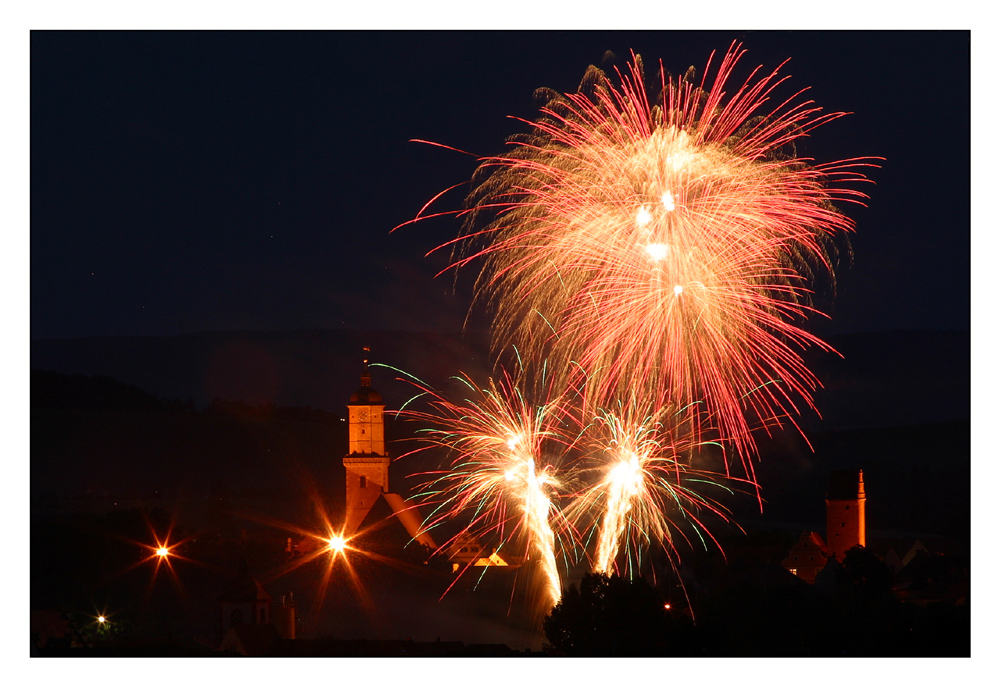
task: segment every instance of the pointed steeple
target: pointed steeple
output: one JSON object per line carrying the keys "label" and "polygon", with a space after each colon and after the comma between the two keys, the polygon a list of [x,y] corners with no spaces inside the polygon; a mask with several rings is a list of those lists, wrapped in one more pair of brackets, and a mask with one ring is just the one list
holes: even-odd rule
{"label": "pointed steeple", "polygon": [[349,405],[363,404],[376,405],[381,405],[383,402],[382,395],[371,387],[371,375],[369,369],[369,362],[370,346],[363,346],[363,366],[361,378],[361,386],[351,397]]}
{"label": "pointed steeple", "polygon": [[363,361],[362,384],[363,387],[371,387],[371,378],[368,366],[369,361],[368,356],[370,352],[370,346],[364,346],[363,349],[364,354]]}

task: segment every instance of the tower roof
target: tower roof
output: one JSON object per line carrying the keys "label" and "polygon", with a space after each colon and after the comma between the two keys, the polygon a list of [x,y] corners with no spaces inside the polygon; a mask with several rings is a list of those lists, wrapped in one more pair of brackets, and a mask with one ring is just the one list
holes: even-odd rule
{"label": "tower roof", "polygon": [[384,403],[381,394],[368,385],[363,385],[358,390],[353,393],[350,399],[350,405],[381,405]]}
{"label": "tower roof", "polygon": [[384,403],[381,394],[371,387],[371,378],[368,366],[368,354],[370,350],[368,346],[363,347],[365,354],[363,361],[362,384],[360,388],[351,395],[349,405],[381,405]]}
{"label": "tower roof", "polygon": [[862,470],[831,471],[827,495],[827,500],[854,500],[865,496],[864,490],[863,475]]}

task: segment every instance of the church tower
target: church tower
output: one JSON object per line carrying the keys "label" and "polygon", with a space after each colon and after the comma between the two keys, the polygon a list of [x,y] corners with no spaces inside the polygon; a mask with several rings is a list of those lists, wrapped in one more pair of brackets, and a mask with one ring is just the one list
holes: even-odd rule
{"label": "church tower", "polygon": [[384,403],[380,394],[372,388],[367,356],[370,349],[366,346],[361,386],[351,397],[347,406],[349,411],[349,441],[348,454],[342,459],[346,472],[346,519],[344,535],[349,536],[355,532],[380,496],[390,490],[388,482],[390,458],[385,448],[384,423]]}
{"label": "church tower", "polygon": [[842,561],[846,551],[856,546],[864,547],[866,543],[865,498],[863,471],[856,471],[836,471],[831,473],[829,487],[826,500],[827,514],[827,533],[826,542],[828,555],[835,557],[838,561]]}

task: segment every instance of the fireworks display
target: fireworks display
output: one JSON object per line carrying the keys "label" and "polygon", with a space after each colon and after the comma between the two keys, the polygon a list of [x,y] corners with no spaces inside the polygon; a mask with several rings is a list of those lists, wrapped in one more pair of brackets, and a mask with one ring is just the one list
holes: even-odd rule
{"label": "fireworks display", "polygon": [[609,574],[616,571],[616,561],[620,549],[626,544],[629,570],[638,569],[638,554],[652,544],[661,544],[668,553],[677,553],[672,543],[676,535],[685,536],[686,524],[711,538],[709,531],[702,522],[702,511],[726,518],[725,510],[694,487],[719,486],[718,476],[691,468],[692,455],[718,445],[693,441],[690,432],[672,422],[679,414],[661,409],[648,414],[640,414],[636,408],[622,405],[616,412],[602,411],[593,421],[585,435],[591,437],[583,453],[584,472],[597,477],[584,480],[588,486],[574,498],[568,517],[581,531],[586,518],[592,521],[596,542],[593,571]]}
{"label": "fireworks display", "polygon": [[[839,242],[854,226],[833,204],[835,200],[861,203],[866,196],[849,183],[867,180],[857,169],[872,164],[864,158],[821,164],[797,154],[795,146],[815,128],[845,114],[823,112],[799,93],[778,99],[779,73],[754,70],[740,86],[729,86],[742,49],[735,43],[714,68],[712,56],[699,82],[692,71],[676,79],[659,67],[659,96],[649,99],[639,56],[614,81],[592,66],[575,94],[545,92],[547,101],[528,133],[515,137],[507,155],[483,158],[466,201],[464,234],[454,242],[453,268],[481,262],[476,298],[495,307],[493,349],[517,351],[520,368],[538,375],[536,384],[491,386],[480,401],[461,408],[436,397],[426,418],[443,426],[430,439],[459,455],[428,495],[439,504],[431,525],[467,510],[474,528],[494,530],[506,543],[511,522],[526,533],[540,559],[554,600],[560,596],[551,521],[566,517],[566,539],[593,549],[593,570],[609,573],[625,548],[630,567],[638,550],[657,542],[671,553],[678,519],[706,533],[699,512],[726,513],[697,489],[717,480],[692,468],[692,455],[711,442],[722,450],[727,477],[733,455],[754,487],[755,431],[792,423],[812,402],[818,382],[800,355],[809,346],[833,350],[801,327],[815,311],[814,289],[832,286]],[[580,428],[558,463],[573,465],[574,492],[563,488],[567,517],[557,510],[552,496],[567,479],[542,460],[544,441],[569,417]],[[543,400],[529,407],[522,392]]]}
{"label": "fireworks display", "polygon": [[551,96],[529,134],[520,137],[511,153],[483,160],[468,200],[466,250],[454,265],[484,258],[478,292],[497,306],[495,345],[516,344],[524,359],[549,361],[550,369],[563,373],[565,385],[583,384],[594,407],[608,407],[624,393],[640,388],[650,400],[684,406],[701,401],[744,458],[754,455],[753,430],[798,416],[800,406],[810,407],[817,382],[798,354],[805,346],[825,344],[798,326],[809,314],[812,284],[832,278],[832,239],[852,229],[851,221],[832,207],[832,199],[860,200],[864,195],[837,183],[864,178],[851,169],[865,163],[857,160],[815,166],[795,156],[794,142],[842,113],[824,114],[809,102],[768,102],[780,80],[776,71],[759,78],[754,74],[730,96],[724,91],[741,52],[736,47],[724,56],[711,84],[695,86],[690,76],[670,79],[661,71],[662,95],[651,105],[644,86],[641,62],[637,56],[617,87],[601,72],[591,67],[578,93]]}
{"label": "fireworks display", "polygon": [[549,599],[554,605],[562,594],[556,559],[557,532],[551,523],[556,520],[556,529],[564,533],[565,526],[552,502],[560,487],[554,468],[545,458],[566,441],[559,427],[563,415],[557,401],[535,406],[526,401],[509,377],[504,376],[500,384],[492,383],[488,389],[480,391],[466,378],[462,378],[474,394],[465,404],[455,404],[437,395],[431,402],[433,409],[429,414],[411,413],[411,417],[431,422],[437,427],[428,431],[426,437],[430,445],[445,448],[456,455],[449,469],[433,476],[421,497],[437,505],[427,520],[428,530],[463,514],[469,514],[471,519],[464,531],[477,537],[494,537],[500,541],[498,547],[518,551],[526,557],[533,554],[540,562]]}

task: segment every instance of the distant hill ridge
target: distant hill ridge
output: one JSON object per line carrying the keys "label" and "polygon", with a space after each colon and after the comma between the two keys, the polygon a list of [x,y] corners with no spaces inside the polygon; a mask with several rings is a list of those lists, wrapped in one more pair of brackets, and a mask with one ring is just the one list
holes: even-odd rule
{"label": "distant hill ridge", "polygon": [[124,411],[156,411],[164,409],[164,403],[158,398],[139,389],[133,385],[126,385],[110,377],[101,375],[89,376],[78,374],[65,374],[44,370],[32,369],[30,377],[31,390],[30,403],[32,408],[47,408],[65,410]]}
{"label": "distant hill ridge", "polygon": [[[435,388],[446,387],[451,377],[462,372],[483,380],[488,376],[491,363],[485,335],[335,330],[309,330],[289,332],[207,332],[165,337],[93,337],[69,339],[37,339],[31,341],[31,368],[65,373],[107,376],[162,399],[191,399],[201,408],[218,398],[258,405],[311,407],[339,413],[359,382],[363,345],[371,346],[371,361],[398,369],[373,368],[373,383],[391,407],[399,407],[415,394],[415,388],[403,378],[411,374]],[[805,353],[807,363],[825,386],[815,396],[822,420],[804,411],[802,420],[807,426],[833,428],[891,426],[969,419],[970,415],[970,333],[947,331],[894,331],[831,336],[827,339],[845,358],[811,349]]]}
{"label": "distant hill ridge", "polygon": [[336,422],[344,415],[306,406],[275,406],[270,403],[251,405],[237,400],[214,398],[206,407],[199,409],[192,399],[162,399],[147,393],[132,385],[127,385],[110,377],[98,375],[66,374],[43,370],[31,370],[31,409],[103,412],[150,412],[161,411],[184,412],[205,412],[258,420],[281,419],[303,422]]}
{"label": "distant hill ridge", "polygon": [[[125,337],[109,336],[68,339],[44,339],[31,341],[31,368],[65,373],[108,376],[162,398],[192,398],[200,408],[216,397],[244,402],[250,405],[307,406],[340,412],[360,381],[364,345],[371,347],[371,362],[390,366],[434,385],[446,384],[449,377],[462,371],[478,376],[487,368],[487,356],[468,337],[406,332],[371,332],[328,330],[310,330],[290,332],[209,332],[160,337]],[[391,405],[401,404],[415,393],[411,384],[395,380],[406,375],[391,370],[374,368],[373,383]]]}

